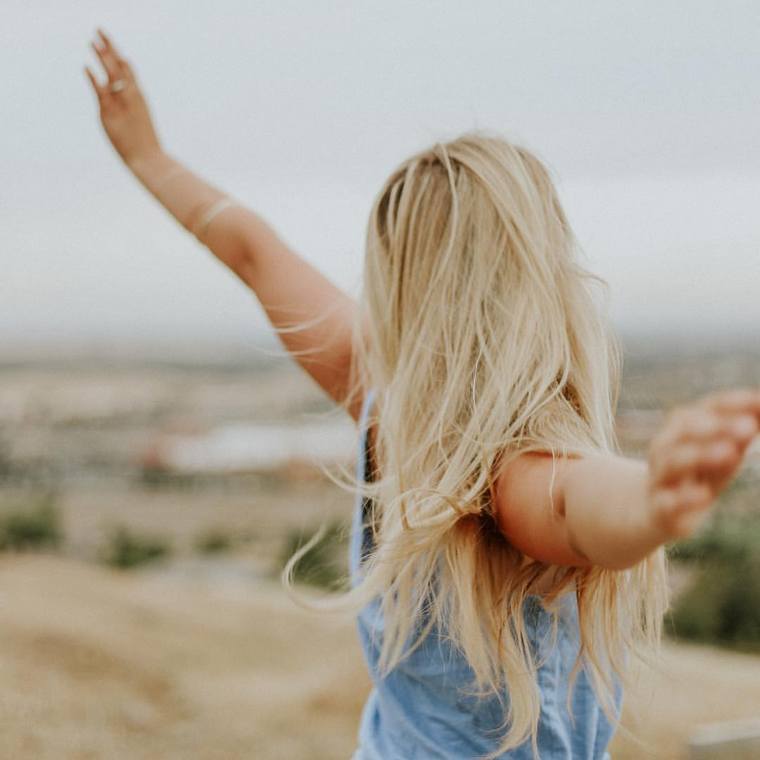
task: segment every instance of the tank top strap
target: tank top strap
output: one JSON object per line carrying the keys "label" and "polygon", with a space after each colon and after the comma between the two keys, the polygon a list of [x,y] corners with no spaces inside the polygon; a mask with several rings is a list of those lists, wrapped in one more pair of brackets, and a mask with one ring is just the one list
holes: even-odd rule
{"label": "tank top strap", "polygon": [[[363,482],[369,483],[374,481],[374,474],[370,446],[368,417],[375,399],[375,389],[370,389],[365,396],[360,423],[361,427],[361,455],[362,459],[361,478]],[[364,561],[374,547],[374,543],[370,521],[372,509],[372,499],[366,496],[361,499],[361,528],[362,534],[360,563]]]}

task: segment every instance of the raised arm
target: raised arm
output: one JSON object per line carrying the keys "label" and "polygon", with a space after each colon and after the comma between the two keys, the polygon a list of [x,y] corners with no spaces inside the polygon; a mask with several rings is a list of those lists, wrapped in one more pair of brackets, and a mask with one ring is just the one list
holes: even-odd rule
{"label": "raised arm", "polygon": [[[356,303],[315,268],[289,248],[264,219],[191,171],[163,149],[158,138],[145,100],[130,64],[120,55],[107,35],[98,29],[101,40],[92,46],[107,74],[107,83],[100,84],[89,68],[84,67],[98,99],[101,122],[114,148],[132,173],[163,206],[214,255],[254,291],[284,346],[332,399],[341,404],[346,402],[351,383],[350,377],[353,325],[357,315]],[[351,401],[348,412],[357,420],[361,404],[361,397]],[[307,323],[297,329],[288,329],[299,323]]]}
{"label": "raised arm", "polygon": [[527,452],[508,463],[498,477],[495,503],[497,520],[506,537],[526,555],[551,564],[582,566],[596,565],[619,570],[634,566],[662,544],[693,534],[742,464],[746,450],[760,428],[760,389],[739,389],[711,394],[692,404],[675,409],[652,440],[646,461],[611,455],[559,458],[555,464],[549,454]]}

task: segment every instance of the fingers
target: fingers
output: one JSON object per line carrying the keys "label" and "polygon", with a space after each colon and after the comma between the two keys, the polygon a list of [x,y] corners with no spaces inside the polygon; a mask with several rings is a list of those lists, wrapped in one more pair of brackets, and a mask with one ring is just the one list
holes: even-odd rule
{"label": "fingers", "polygon": [[717,413],[745,413],[754,415],[760,424],[760,389],[752,388],[740,388],[726,391],[720,391],[709,394],[698,401],[698,405]]}
{"label": "fingers", "polygon": [[668,424],[661,437],[662,443],[666,446],[674,444],[679,440],[702,441],[707,441],[720,436],[752,437],[757,433],[760,423],[752,414],[745,411],[729,412],[715,411],[708,406],[699,405],[692,408],[680,409],[671,414]]}
{"label": "fingers", "polygon": [[652,497],[652,502],[661,527],[665,529],[670,536],[679,537],[690,535],[706,517],[709,513],[707,509],[715,499],[715,494],[708,484],[691,479],[687,479],[677,486],[671,488],[658,490]]}
{"label": "fingers", "polygon": [[135,83],[136,79],[135,75],[129,63],[126,59],[121,59],[121,66],[124,78],[130,82]]}
{"label": "fingers", "polygon": [[649,491],[658,520],[672,537],[690,535],[706,517],[709,507],[731,480],[742,463],[744,453],[760,429],[760,390],[751,387],[713,393],[688,406],[678,407],[669,414],[663,427],[653,439],[649,451],[650,484]]}
{"label": "fingers", "polygon": [[90,43],[92,48],[95,52],[104,68],[107,74],[109,82],[111,82],[119,78],[120,74],[120,69],[113,57],[105,48],[100,48],[94,41]]}
{"label": "fingers", "polygon": [[99,27],[98,32],[108,53],[118,65],[122,76],[127,79],[131,80],[135,79],[132,69],[128,61],[120,53],[109,36]]}
{"label": "fingers", "polygon": [[707,477],[719,482],[737,468],[748,445],[757,434],[760,427],[760,416],[756,416],[753,411],[756,400],[752,393],[733,393],[714,395],[690,407],[680,408],[671,413],[663,429],[653,441],[650,451],[650,465],[655,481],[665,485],[689,477],[699,478]]}
{"label": "fingers", "polygon": [[121,56],[117,50],[112,40],[109,35],[107,35],[101,27],[97,27],[97,32],[101,39],[103,47],[111,53],[117,61],[121,59]]}
{"label": "fingers", "polygon": [[741,452],[736,444],[730,439],[724,438],[705,443],[696,443],[684,442],[659,455],[653,463],[652,474],[657,483],[665,485],[678,482],[688,477],[717,479],[737,467]]}
{"label": "fingers", "polygon": [[110,38],[100,29],[97,30],[100,37],[100,45],[95,41],[91,41],[91,46],[107,73],[109,85],[116,80],[123,79],[133,80],[131,69],[119,55]]}
{"label": "fingers", "polygon": [[87,76],[90,81],[98,99],[102,98],[105,93],[105,86],[99,84],[95,76],[88,66],[85,65],[84,69]]}

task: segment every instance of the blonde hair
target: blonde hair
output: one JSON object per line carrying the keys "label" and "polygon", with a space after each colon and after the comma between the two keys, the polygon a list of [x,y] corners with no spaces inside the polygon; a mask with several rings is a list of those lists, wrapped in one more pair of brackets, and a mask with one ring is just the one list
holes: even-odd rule
{"label": "blonde hair", "polygon": [[[308,603],[324,608],[357,610],[379,595],[384,622],[379,668],[386,674],[417,646],[434,625],[439,625],[475,671],[475,690],[484,695],[509,690],[502,738],[491,759],[531,738],[535,753],[540,704],[535,663],[523,617],[523,605],[535,579],[554,569],[555,583],[542,602],[553,614],[555,636],[559,598],[568,591],[576,594],[581,647],[571,677],[573,683],[583,663],[606,715],[615,722],[613,672],[629,684],[629,651],[646,660],[659,649],[662,617],[668,605],[664,549],[659,549],[633,568],[621,571],[594,567],[553,567],[524,556],[495,528],[492,496],[495,476],[509,460],[532,449],[558,455],[620,452],[613,427],[621,370],[620,347],[589,286],[608,284],[579,265],[575,240],[547,169],[531,152],[497,136],[474,131],[409,157],[390,175],[373,203],[367,231],[361,317],[355,326],[350,406],[371,387],[377,392],[367,426],[377,422],[374,456],[379,476],[372,483],[346,479],[353,491],[372,500],[371,522],[376,548],[363,564],[360,584],[342,594]],[[294,554],[282,575],[290,591],[293,567],[309,546]],[[429,614],[427,625],[408,646],[421,614]]]}

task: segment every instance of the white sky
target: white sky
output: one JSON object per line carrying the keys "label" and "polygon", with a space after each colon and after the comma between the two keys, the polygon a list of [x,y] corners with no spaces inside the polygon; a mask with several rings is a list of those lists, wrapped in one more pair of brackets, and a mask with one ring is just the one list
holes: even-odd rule
{"label": "white sky", "polygon": [[96,61],[87,44],[101,24],[133,63],[148,98],[166,149],[206,178],[264,214],[296,249],[342,286],[355,292],[359,283],[365,221],[373,195],[387,174],[412,151],[475,126],[495,130],[529,145],[552,167],[591,268],[610,282],[612,317],[622,330],[754,331],[760,320],[760,4],[751,0],[613,3],[596,0],[557,3],[550,0],[458,2],[247,2],[111,1],[4,0],[0,9],[0,252],[0,337],[4,343],[81,339],[247,340],[267,326],[262,312],[246,289],[170,218],[124,169],[101,129],[83,66]]}

